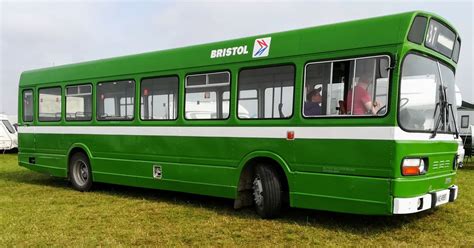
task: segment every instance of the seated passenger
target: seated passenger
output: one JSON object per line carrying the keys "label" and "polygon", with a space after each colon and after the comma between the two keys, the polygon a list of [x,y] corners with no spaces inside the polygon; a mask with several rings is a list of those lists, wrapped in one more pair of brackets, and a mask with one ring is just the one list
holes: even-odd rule
{"label": "seated passenger", "polygon": [[[346,109],[348,113],[352,113],[354,115],[362,115],[371,114],[375,115],[378,111],[379,105],[377,101],[373,102],[371,97],[367,91],[369,86],[373,83],[372,78],[368,75],[361,75],[356,86],[354,88],[354,94],[351,88],[348,92],[346,104]],[[353,95],[354,95],[353,108],[352,107],[352,101]]]}
{"label": "seated passenger", "polygon": [[306,116],[310,116],[321,115],[322,113],[322,106],[321,108],[322,97],[320,93],[321,92],[321,88],[317,88],[319,89],[314,89],[312,90],[307,94],[306,101],[304,104],[304,115]]}

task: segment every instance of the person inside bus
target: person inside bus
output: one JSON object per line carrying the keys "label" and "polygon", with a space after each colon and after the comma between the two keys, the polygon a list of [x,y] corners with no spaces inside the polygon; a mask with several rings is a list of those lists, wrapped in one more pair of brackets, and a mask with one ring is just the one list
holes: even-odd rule
{"label": "person inside bus", "polygon": [[306,116],[310,116],[321,115],[322,113],[322,109],[321,105],[322,99],[321,92],[321,88],[317,88],[312,90],[307,94],[306,101],[304,105],[304,115]]}
{"label": "person inside bus", "polygon": [[[360,76],[357,84],[354,88],[354,94],[351,88],[348,92],[346,106],[347,112],[356,115],[365,115],[369,114],[376,115],[379,108],[379,105],[377,101],[373,101],[368,91],[369,86],[373,83],[372,77],[366,74]],[[352,105],[352,99],[354,95],[354,101]]]}

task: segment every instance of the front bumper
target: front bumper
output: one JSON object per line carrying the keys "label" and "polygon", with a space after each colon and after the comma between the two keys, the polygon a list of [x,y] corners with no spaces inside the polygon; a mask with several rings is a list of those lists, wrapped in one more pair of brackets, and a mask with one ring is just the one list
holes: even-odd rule
{"label": "front bumper", "polygon": [[415,197],[409,198],[394,198],[393,205],[393,214],[407,214],[419,212],[429,209],[434,208],[440,205],[456,200],[458,192],[458,186],[454,185],[449,188],[445,190],[438,191],[423,195]]}

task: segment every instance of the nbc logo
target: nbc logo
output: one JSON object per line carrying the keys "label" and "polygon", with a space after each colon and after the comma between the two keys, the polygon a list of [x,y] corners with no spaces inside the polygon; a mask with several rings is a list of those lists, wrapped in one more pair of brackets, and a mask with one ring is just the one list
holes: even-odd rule
{"label": "nbc logo", "polygon": [[268,56],[270,48],[271,38],[272,37],[268,37],[264,38],[260,38],[255,40],[252,56],[253,58],[264,57]]}

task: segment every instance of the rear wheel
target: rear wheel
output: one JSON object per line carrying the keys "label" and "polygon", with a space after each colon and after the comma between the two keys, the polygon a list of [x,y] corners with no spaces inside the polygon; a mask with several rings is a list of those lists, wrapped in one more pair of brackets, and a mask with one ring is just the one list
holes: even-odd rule
{"label": "rear wheel", "polygon": [[281,182],[276,171],[270,166],[262,164],[257,166],[255,170],[253,181],[253,192],[255,208],[257,213],[263,218],[273,218],[278,216],[281,210],[282,206],[282,187]]}
{"label": "rear wheel", "polygon": [[75,153],[71,158],[69,164],[69,178],[71,181],[73,188],[79,191],[89,191],[92,186],[92,173],[89,159],[85,154],[81,153]]}

